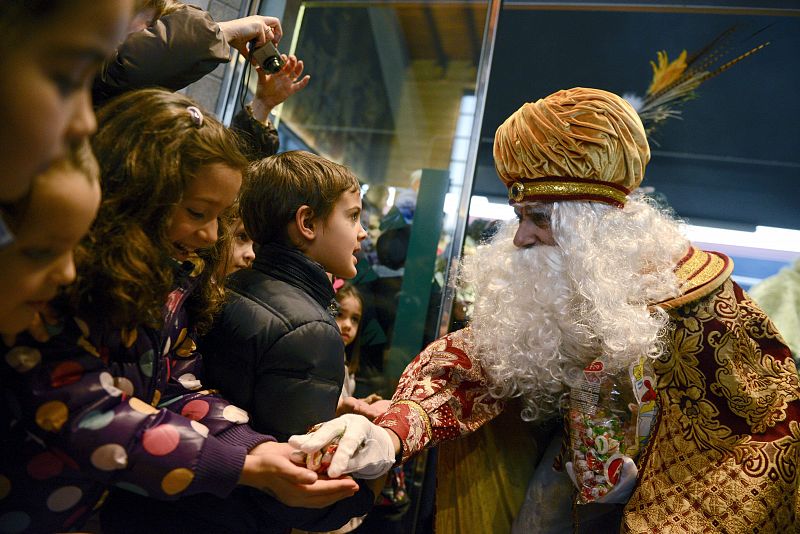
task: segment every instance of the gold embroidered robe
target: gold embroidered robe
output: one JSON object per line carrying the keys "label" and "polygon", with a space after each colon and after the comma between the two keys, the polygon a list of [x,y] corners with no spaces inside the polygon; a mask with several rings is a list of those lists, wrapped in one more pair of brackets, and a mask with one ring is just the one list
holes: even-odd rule
{"label": "gold embroidered robe", "polygon": [[[800,500],[798,493],[800,453],[800,382],[790,351],[767,316],[730,277],[732,262],[724,255],[691,249],[676,269],[686,288],[680,297],[657,304],[669,312],[672,322],[668,352],[653,364],[657,377],[659,413],[648,444],[638,460],[639,479],[625,510],[620,532],[629,533],[672,532],[800,532]],[[390,409],[375,422],[396,432],[402,441],[404,460],[428,446],[472,432],[502,412],[505,403],[489,396],[485,374],[473,356],[472,333],[468,327],[434,342],[411,362],[401,378]]]}

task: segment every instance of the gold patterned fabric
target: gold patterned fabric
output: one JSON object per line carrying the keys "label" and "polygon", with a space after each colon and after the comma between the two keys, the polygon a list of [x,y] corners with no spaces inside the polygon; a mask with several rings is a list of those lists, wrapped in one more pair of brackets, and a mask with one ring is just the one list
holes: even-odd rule
{"label": "gold patterned fabric", "polygon": [[676,308],[709,295],[722,285],[729,277],[733,270],[733,262],[726,255],[716,252],[707,252],[690,246],[686,254],[678,263],[675,270],[677,276],[681,283],[681,295],[658,304],[661,308],[667,310]]}
{"label": "gold patterned fabric", "polygon": [[642,123],[634,109],[621,97],[603,90],[579,87],[557,92],[535,102],[525,104],[507,119],[496,131],[493,152],[497,174],[509,189],[509,196],[513,202],[530,201],[588,200],[620,205],[624,204],[627,194],[641,183],[650,152]]}
{"label": "gold patterned fabric", "polygon": [[[791,353],[769,318],[729,276],[732,264],[725,255],[690,249],[676,269],[685,289],[682,296],[660,304],[672,317],[668,350],[654,365],[659,415],[645,449],[638,459],[639,481],[628,503],[620,529],[625,533],[679,532],[770,533],[800,532],[799,466],[800,462],[800,382]],[[467,435],[496,417],[506,405],[489,395],[486,375],[474,355],[469,327],[432,343],[406,369],[393,399],[392,408],[375,422],[396,432],[402,441],[404,459],[440,442]],[[493,455],[505,440],[495,433],[476,442],[484,455]],[[438,505],[452,515],[463,506],[462,494],[452,490]],[[461,467],[456,453],[448,455],[449,468],[470,472],[477,449],[468,449],[470,456]],[[446,516],[443,524],[465,524],[460,518]],[[455,452],[464,454],[467,443]]]}
{"label": "gold patterned fabric", "polygon": [[735,283],[728,278],[712,294],[670,310],[673,324],[669,350],[655,365],[660,416],[640,461],[639,483],[625,509],[622,532],[643,533],[671,531],[680,532],[779,533],[798,532],[798,461],[800,457],[800,387],[794,361],[771,321]]}

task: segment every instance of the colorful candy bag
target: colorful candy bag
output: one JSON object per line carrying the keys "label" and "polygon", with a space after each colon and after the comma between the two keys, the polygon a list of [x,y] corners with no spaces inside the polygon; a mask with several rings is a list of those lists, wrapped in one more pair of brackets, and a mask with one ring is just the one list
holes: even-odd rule
{"label": "colorful candy bag", "polygon": [[339,435],[321,449],[311,454],[306,455],[306,467],[318,473],[325,473],[330,465],[332,458],[338,447],[338,445],[341,435]]}
{"label": "colorful candy bag", "polygon": [[635,460],[646,443],[657,412],[656,397],[652,370],[649,360],[644,357],[631,365],[627,371],[614,376],[606,372],[602,361],[596,360],[584,369],[582,382],[571,389],[568,413],[568,421],[572,464],[579,490],[577,500],[579,504],[590,503],[606,495],[618,481],[625,456]]}

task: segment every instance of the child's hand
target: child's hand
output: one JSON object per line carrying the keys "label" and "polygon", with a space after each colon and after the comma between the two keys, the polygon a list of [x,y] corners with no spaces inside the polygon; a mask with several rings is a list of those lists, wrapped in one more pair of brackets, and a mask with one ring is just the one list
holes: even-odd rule
{"label": "child's hand", "polygon": [[352,412],[354,413],[362,415],[372,420],[386,412],[391,404],[391,400],[377,400],[370,404],[363,402]]}
{"label": "child's hand", "polygon": [[283,102],[289,97],[306,87],[311,79],[309,75],[303,76],[304,63],[295,56],[283,54],[284,64],[283,68],[276,73],[270,74],[265,73],[261,68],[256,69],[258,81],[254,98],[251,104],[254,118],[262,123],[266,121],[273,108]]}
{"label": "child's hand", "polygon": [[372,395],[364,399],[358,399],[351,396],[339,401],[336,412],[337,417],[341,415],[351,413],[364,416],[371,420],[383,414],[391,406],[391,401],[382,399],[376,395],[374,396],[381,400],[373,400],[371,404],[369,400]]}
{"label": "child's hand", "polygon": [[344,414],[353,413],[361,414],[364,410],[368,410],[370,406],[363,400],[352,397],[347,397],[340,400],[337,406],[336,415],[337,417]]}
{"label": "child's hand", "polygon": [[382,396],[381,396],[376,393],[372,393],[363,399],[367,404],[371,404],[377,401],[383,400]]}
{"label": "child's hand", "polygon": [[244,468],[239,480],[240,484],[257,488],[270,494],[286,505],[297,507],[322,508],[330,505],[337,501],[354,495],[358,490],[358,484],[350,478],[330,479],[325,480],[319,479],[316,473],[292,463],[292,453],[296,450],[286,443],[266,442],[257,446],[247,455]]}

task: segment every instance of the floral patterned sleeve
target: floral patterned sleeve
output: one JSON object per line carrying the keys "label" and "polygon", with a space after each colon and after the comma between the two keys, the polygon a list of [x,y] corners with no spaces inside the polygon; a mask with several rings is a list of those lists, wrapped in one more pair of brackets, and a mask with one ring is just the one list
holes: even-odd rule
{"label": "floral patterned sleeve", "polygon": [[471,328],[464,328],[433,342],[410,363],[401,377],[390,408],[375,420],[376,424],[395,432],[401,440],[403,463],[415,454],[444,440],[453,439],[472,432],[495,417],[503,410],[504,404],[489,394],[486,375],[472,353],[474,349]]}

